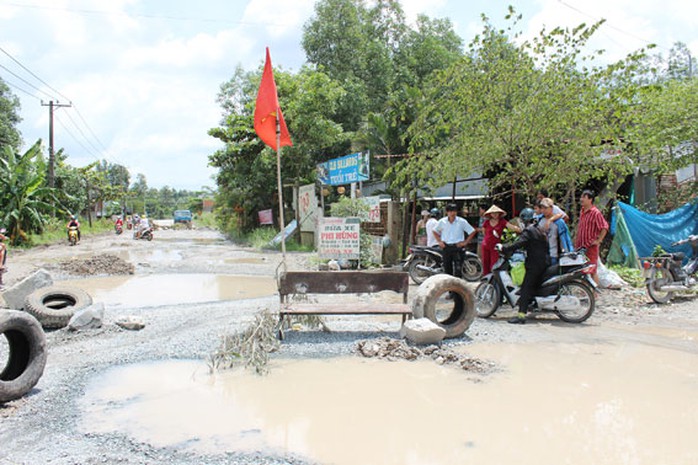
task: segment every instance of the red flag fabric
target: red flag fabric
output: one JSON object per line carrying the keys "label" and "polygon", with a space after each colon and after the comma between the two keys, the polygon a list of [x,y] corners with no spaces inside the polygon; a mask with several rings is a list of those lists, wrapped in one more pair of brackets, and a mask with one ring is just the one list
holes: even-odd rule
{"label": "red flag fabric", "polygon": [[279,105],[276,85],[274,80],[269,49],[267,46],[266,51],[266,60],[258,94],[256,101],[256,105],[254,115],[254,128],[256,133],[264,143],[277,151],[276,122],[277,115],[278,115],[280,126],[280,146],[292,146],[291,139]]}

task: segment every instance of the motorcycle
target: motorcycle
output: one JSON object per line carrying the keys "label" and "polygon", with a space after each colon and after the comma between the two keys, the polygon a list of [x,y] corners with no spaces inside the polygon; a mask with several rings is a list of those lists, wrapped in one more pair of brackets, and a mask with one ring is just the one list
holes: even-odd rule
{"label": "motorcycle", "polygon": [[122,234],[123,232],[123,226],[120,224],[115,224],[115,234],[118,235]]}
{"label": "motorcycle", "polygon": [[[558,265],[552,265],[546,269],[540,286],[530,309],[533,313],[542,312],[550,312],[556,314],[561,320],[571,323],[581,323],[591,316],[595,308],[595,297],[594,292],[596,285],[589,272],[593,266],[581,250],[561,255]],[[511,275],[511,264],[508,257],[500,253],[500,257],[493,267],[492,272],[485,277],[475,290],[475,302],[476,312],[479,317],[487,318],[493,315],[503,303],[507,303],[513,307],[517,308],[519,287],[513,282]]]}
{"label": "motorcycle", "polygon": [[78,242],[78,228],[75,226],[70,226],[68,229],[68,237],[69,245],[71,246],[75,246]]}
{"label": "motorcycle", "polygon": [[142,239],[150,241],[152,241],[153,237],[153,232],[152,227],[148,227],[139,234],[138,235],[138,231],[134,232],[134,239]]}
{"label": "motorcycle", "polygon": [[[438,274],[444,273],[443,264],[443,256],[440,248],[436,247],[414,245],[410,247],[410,253],[405,261],[402,268],[407,271],[414,282],[419,285],[429,277]],[[464,249],[461,249],[461,275],[466,281],[473,282],[478,281],[482,275],[482,263],[477,255]]]}
{"label": "motorcycle", "polygon": [[692,250],[692,258],[682,267],[682,263],[686,256],[684,252],[664,253],[657,257],[640,258],[643,262],[643,271],[648,295],[655,302],[661,304],[667,303],[673,298],[675,293],[680,293],[693,290],[698,282],[698,277],[696,273],[698,269],[698,235],[692,235],[687,238],[671,243],[672,248],[690,243]]}

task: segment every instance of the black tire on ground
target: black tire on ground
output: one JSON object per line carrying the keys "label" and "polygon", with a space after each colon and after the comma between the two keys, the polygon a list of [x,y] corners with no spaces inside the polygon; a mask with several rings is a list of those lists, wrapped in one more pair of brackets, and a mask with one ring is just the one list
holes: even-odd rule
{"label": "black tire on ground", "polygon": [[45,367],[47,355],[45,335],[38,321],[30,315],[24,312],[12,310],[0,310],[0,337],[4,336],[8,340],[9,352],[5,367],[1,367],[0,378],[0,403],[20,398],[28,392],[36,385],[43,373]]}
{"label": "black tire on ground", "polygon": [[[453,338],[461,336],[469,328],[476,316],[473,293],[467,288],[464,280],[445,274],[439,274],[428,278],[419,287],[412,304],[414,318],[426,317],[447,331],[445,338]],[[451,300],[444,300],[449,294],[453,296]],[[446,314],[442,319],[441,314]]]}
{"label": "black tire on ground", "polygon": [[24,310],[35,317],[44,328],[49,329],[55,329],[65,327],[75,312],[92,304],[92,298],[83,290],[75,288],[56,286],[51,286],[42,288],[36,290],[27,296],[25,303]]}

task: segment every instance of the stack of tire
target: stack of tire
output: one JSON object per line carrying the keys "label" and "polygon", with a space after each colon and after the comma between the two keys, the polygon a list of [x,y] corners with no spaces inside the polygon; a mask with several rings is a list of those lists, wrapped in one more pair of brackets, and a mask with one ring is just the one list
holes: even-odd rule
{"label": "stack of tire", "polygon": [[0,310],[0,335],[6,338],[7,356],[3,367],[4,355],[0,360],[0,404],[17,399],[25,395],[36,385],[43,374],[47,358],[46,340],[44,329],[55,329],[65,327],[76,310],[92,305],[92,299],[88,294],[79,289],[51,286],[38,289],[28,295],[25,301],[24,311],[12,310]]}

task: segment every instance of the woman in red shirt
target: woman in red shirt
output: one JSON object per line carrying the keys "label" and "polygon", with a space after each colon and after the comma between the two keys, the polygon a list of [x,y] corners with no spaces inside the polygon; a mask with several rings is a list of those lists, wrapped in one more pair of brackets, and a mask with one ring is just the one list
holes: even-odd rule
{"label": "woman in red shirt", "polygon": [[506,212],[493,204],[484,214],[485,220],[482,227],[482,231],[484,236],[482,244],[481,258],[483,269],[483,276],[490,273],[495,262],[499,259],[499,255],[495,248],[496,244],[500,243],[504,229],[508,228],[514,231],[521,231],[518,227],[503,218]]}

